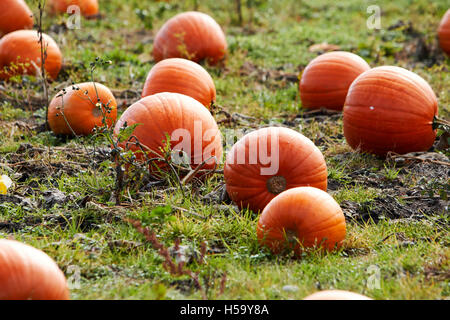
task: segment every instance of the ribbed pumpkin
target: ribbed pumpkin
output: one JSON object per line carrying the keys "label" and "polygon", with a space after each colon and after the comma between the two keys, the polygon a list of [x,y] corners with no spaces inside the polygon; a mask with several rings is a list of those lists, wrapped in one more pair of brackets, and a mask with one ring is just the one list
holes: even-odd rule
{"label": "ribbed pumpkin", "polygon": [[366,61],[357,55],[349,52],[338,51],[334,52],[329,52],[321,55],[312,60],[303,71],[299,86],[301,100],[303,108],[314,109],[326,108],[339,111],[343,108],[348,89],[357,76],[370,68]]}
{"label": "ribbed pumpkin", "polygon": [[440,26],[439,24],[438,34],[440,46],[445,53],[450,56],[450,9],[448,9],[441,21]]}
{"label": "ribbed pumpkin", "polygon": [[52,259],[42,251],[20,242],[13,240],[0,239],[0,300],[69,300],[69,291],[66,279],[63,273]]}
{"label": "ribbed pumpkin", "polygon": [[157,63],[150,71],[145,82],[142,97],[162,92],[171,92],[185,94],[195,99],[208,108],[216,101],[216,91],[213,80],[207,71],[203,67],[196,63],[189,60],[178,58],[172,58],[163,60]]}
{"label": "ribbed pumpkin", "polygon": [[5,34],[18,30],[27,29],[31,29],[33,26],[33,14],[24,0],[0,0],[0,38]]}
{"label": "ribbed pumpkin", "polygon": [[438,112],[436,95],[426,81],[415,73],[399,67],[389,66],[385,66],[372,69],[363,73],[352,83],[347,96],[343,113],[344,133],[347,142],[352,148],[384,157],[390,151],[402,154],[417,151],[426,151],[432,146],[436,136],[436,132],[432,127],[433,121]]}
{"label": "ribbed pumpkin", "polygon": [[[13,76],[26,74],[31,75],[39,75],[41,66],[41,48],[37,31],[29,30],[20,30],[9,33],[0,40],[0,79],[6,80]],[[62,54],[56,42],[47,34],[43,34],[44,45],[47,47],[47,57],[45,63],[45,70],[52,79],[56,79],[62,66]]]}
{"label": "ribbed pumpkin", "polygon": [[[52,100],[49,106],[48,115],[48,120],[50,128],[55,134],[68,135],[73,135],[73,131],[78,135],[87,135],[91,134],[95,126],[102,127],[105,113],[106,124],[110,127],[117,120],[117,103],[111,91],[105,86],[99,83],[87,82],[70,86],[59,92]],[[98,106],[99,102],[103,106]]]}
{"label": "ribbed pumpkin", "polygon": [[98,0],[48,0],[48,4],[51,12],[54,13],[72,13],[67,11],[70,6],[79,6],[81,14],[85,17],[89,17],[97,15],[99,13],[99,9]]}
{"label": "ribbed pumpkin", "polygon": [[227,45],[225,36],[221,28],[213,18],[206,14],[199,12],[185,12],[177,15],[168,20],[161,28],[158,32],[154,41],[153,54],[154,58],[157,62],[168,58],[185,58],[197,62],[206,60],[211,64],[216,64],[224,58],[227,51]]}
{"label": "ribbed pumpkin", "polygon": [[348,291],[342,290],[323,290],[325,291],[320,291],[312,294],[304,298],[303,300],[372,300],[372,299],[366,296],[356,293]]}
{"label": "ribbed pumpkin", "polygon": [[341,208],[335,200],[328,194],[324,191],[313,187],[297,187],[283,192],[270,201],[263,211],[259,219],[257,227],[257,236],[261,245],[269,248],[275,255],[287,249],[293,250],[298,255],[306,248],[317,246],[329,250],[339,247],[344,239],[346,234],[346,227],[345,218]]}
{"label": "ribbed pumpkin", "polygon": [[[170,139],[170,146],[172,150],[184,151],[188,157],[189,165],[194,168],[206,161],[202,169],[213,169],[221,159],[222,153],[221,135],[216,122],[209,111],[195,99],[182,94],[165,92],[145,97],[133,104],[122,114],[115,127],[114,133],[118,135],[125,122],[129,126],[140,124],[134,129],[133,134],[139,141],[143,145],[150,149],[148,157],[153,158],[162,154],[161,149],[165,149],[168,135]],[[140,150],[131,144],[130,149],[134,151]],[[140,152],[136,154],[138,159],[144,158]],[[120,145],[125,148],[125,142]],[[210,158],[215,156],[216,160]]]}
{"label": "ribbed pumpkin", "polygon": [[278,194],[287,189],[302,186],[311,186],[327,190],[327,167],[321,151],[306,137],[292,129],[279,127],[271,127],[257,130],[246,135],[235,144],[227,155],[224,171],[224,176],[226,184],[226,189],[231,199],[242,209],[248,208],[255,212],[260,211]]}

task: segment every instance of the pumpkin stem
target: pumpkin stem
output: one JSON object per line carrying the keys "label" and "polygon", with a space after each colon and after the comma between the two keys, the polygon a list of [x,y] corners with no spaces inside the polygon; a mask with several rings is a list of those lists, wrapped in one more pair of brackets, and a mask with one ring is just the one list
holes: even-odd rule
{"label": "pumpkin stem", "polygon": [[286,190],[286,186],[287,184],[286,179],[282,176],[274,176],[267,180],[266,184],[268,191],[274,194],[278,194]]}
{"label": "pumpkin stem", "polygon": [[441,119],[436,116],[435,116],[433,120],[432,126],[433,130],[440,129],[441,129],[448,132],[450,131],[450,121],[449,121],[442,119]]}

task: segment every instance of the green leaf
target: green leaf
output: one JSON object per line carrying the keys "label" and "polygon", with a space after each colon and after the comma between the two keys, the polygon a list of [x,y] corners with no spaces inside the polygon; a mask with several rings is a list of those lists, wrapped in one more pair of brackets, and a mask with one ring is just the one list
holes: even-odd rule
{"label": "green leaf", "polygon": [[151,212],[150,215],[152,216],[156,216],[162,218],[164,218],[172,212],[172,207],[169,205],[165,205],[167,206],[162,206],[154,208]]}
{"label": "green leaf", "polygon": [[134,131],[137,126],[142,125],[142,123],[137,123],[130,126],[127,126],[126,121],[124,125],[122,128],[121,127],[118,137],[119,142],[121,142],[129,140],[131,136],[132,136]]}

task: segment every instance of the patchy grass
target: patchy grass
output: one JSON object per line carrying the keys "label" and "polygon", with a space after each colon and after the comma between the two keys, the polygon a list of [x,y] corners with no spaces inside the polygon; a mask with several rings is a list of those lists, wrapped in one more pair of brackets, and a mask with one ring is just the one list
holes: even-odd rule
{"label": "patchy grass", "polygon": [[[444,299],[449,297],[449,228],[448,203],[442,195],[448,194],[448,167],[436,163],[378,159],[372,156],[353,152],[342,135],[342,119],[340,114],[309,114],[302,109],[298,93],[298,77],[309,61],[318,54],[307,50],[313,44],[327,42],[360,55],[373,66],[395,64],[415,71],[429,82],[439,99],[439,113],[446,119],[449,115],[450,60],[438,51],[435,32],[441,16],[448,8],[447,1],[377,1],[382,10],[382,30],[371,30],[366,27],[367,5],[355,0],[336,3],[332,1],[263,0],[254,2],[254,8],[244,8],[244,25],[239,25],[232,1],[201,1],[199,10],[211,14],[226,30],[229,52],[226,68],[206,67],[216,83],[219,105],[228,112],[250,116],[230,125],[221,124],[221,130],[244,129],[270,125],[288,126],[302,133],[316,143],[326,157],[329,174],[329,191],[342,206],[347,218],[348,235],[342,248],[334,253],[308,252],[298,259],[288,256],[274,256],[258,245],[256,237],[257,212],[240,211],[223,196],[223,176],[218,174],[186,186],[183,195],[174,177],[168,177],[159,185],[131,188],[123,194],[122,206],[114,206],[114,170],[109,154],[109,146],[104,138],[63,139],[41,129],[45,115],[42,106],[42,90],[38,81],[30,76],[0,85],[0,174],[7,174],[16,182],[9,198],[0,197],[0,237],[13,237],[42,249],[55,259],[71,282],[71,299],[201,299],[205,295],[211,299],[300,299],[317,290],[334,288],[355,291],[377,299]],[[68,30],[62,25],[66,18],[45,16],[45,29],[61,46],[64,56],[64,68],[56,81],[51,84],[52,93],[74,82],[90,81],[89,65],[97,57],[113,61],[111,65],[96,71],[95,79],[111,88],[118,99],[121,112],[139,98],[147,73],[154,63],[151,54],[153,37],[165,20],[179,12],[194,9],[189,0],[178,3],[151,2],[144,8],[138,0],[125,1],[102,1],[102,19],[82,21],[82,29]],[[177,238],[195,254],[206,242],[207,252],[204,265],[193,261],[186,267],[199,274],[203,290],[199,290],[188,276],[173,276],[162,267],[163,259],[125,218],[138,219],[157,233],[159,241],[171,248]],[[56,188],[65,195],[64,201],[52,201]],[[449,153],[435,150],[435,157],[448,157]],[[225,272],[227,281],[222,289],[220,283]],[[296,286],[288,291],[285,285]]]}

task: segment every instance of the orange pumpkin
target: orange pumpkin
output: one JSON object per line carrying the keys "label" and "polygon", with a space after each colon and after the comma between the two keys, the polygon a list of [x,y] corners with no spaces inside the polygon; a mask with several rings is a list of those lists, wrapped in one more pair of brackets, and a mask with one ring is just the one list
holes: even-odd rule
{"label": "orange pumpkin", "polygon": [[197,62],[206,60],[211,64],[215,64],[224,59],[227,49],[227,45],[225,36],[221,28],[213,18],[206,14],[198,12],[184,12],[173,17],[166,22],[158,32],[154,40],[153,53],[154,58],[157,62],[169,58],[185,58]]}
{"label": "orange pumpkin", "polygon": [[98,0],[49,0],[48,3],[51,12],[55,14],[56,13],[67,13],[72,14],[71,10],[68,10],[70,6],[79,6],[81,14],[85,17],[89,17],[93,16],[98,15],[99,9]]}
{"label": "orange pumpkin", "polygon": [[350,52],[337,51],[323,54],[317,57],[310,62],[304,70],[302,74],[299,87],[302,106],[309,109],[319,109],[322,107],[334,110],[342,110],[349,87],[356,77],[365,71],[371,68],[364,59]]}
{"label": "orange pumpkin", "polygon": [[[50,128],[55,134],[68,135],[73,135],[73,132],[78,135],[90,135],[95,127],[100,127],[104,126],[103,120],[105,119],[108,127],[111,127],[116,120],[117,116],[117,103],[111,91],[105,86],[99,83],[87,82],[70,86],[59,92],[52,100],[49,106],[48,115],[48,120]],[[98,106],[99,102],[103,106]]]}
{"label": "orange pumpkin", "polygon": [[445,53],[450,56],[450,9],[448,9],[441,21],[438,30],[438,34],[440,46]]}
{"label": "orange pumpkin", "polygon": [[[114,132],[117,136],[126,123],[128,127],[138,123],[132,134],[148,149],[148,158],[163,156],[161,149],[165,149],[169,138],[170,149],[182,151],[187,156],[183,164],[189,164],[193,169],[206,161],[202,169],[213,169],[222,156],[222,148],[221,135],[216,122],[209,111],[195,99],[182,94],[164,92],[145,97],[132,105],[123,113],[115,127]],[[129,144],[129,150],[138,151],[138,147]],[[173,159],[176,163],[181,164],[182,157]],[[136,157],[142,161],[143,155],[137,152]],[[124,149],[126,143],[122,141],[121,145]],[[161,169],[165,169],[162,165]]]}
{"label": "orange pumpkin", "polygon": [[316,246],[324,249],[331,250],[340,246],[346,235],[346,227],[345,218],[341,208],[335,200],[328,194],[324,191],[313,187],[297,187],[283,192],[270,201],[260,216],[257,227],[257,236],[261,245],[268,247],[275,255],[286,249],[294,250],[297,255],[301,253],[304,248],[312,247]]}
{"label": "orange pumpkin", "polygon": [[352,292],[348,291],[340,290],[323,290],[325,291],[320,291],[312,294],[304,298],[303,300],[372,300],[372,299],[366,296]]}
{"label": "orange pumpkin", "polygon": [[157,63],[150,71],[145,82],[142,97],[162,92],[173,92],[187,95],[195,99],[208,108],[216,101],[216,91],[213,80],[207,71],[203,67],[196,63],[189,60],[178,58],[172,58],[163,60]]}
{"label": "orange pumpkin", "polygon": [[415,73],[399,67],[385,66],[375,68],[363,73],[352,83],[347,96],[343,113],[344,133],[347,142],[352,148],[384,157],[390,151],[402,154],[417,151],[426,151],[432,146],[436,136],[436,132],[432,127],[434,119],[438,112],[436,95],[426,81]]}
{"label": "orange pumpkin", "polygon": [[246,135],[235,144],[227,155],[224,170],[226,189],[231,199],[242,209],[248,208],[256,212],[261,210],[278,194],[287,189],[302,186],[311,186],[327,190],[327,167],[321,151],[307,138],[301,134],[291,129],[278,127],[271,127],[257,130]]}
{"label": "orange pumpkin", "polygon": [[69,300],[69,291],[66,279],[63,273],[52,259],[42,251],[20,242],[13,240],[0,239],[0,300]]}
{"label": "orange pumpkin", "polygon": [[[41,47],[37,31],[29,30],[20,30],[9,33],[0,40],[0,79],[6,80],[13,76],[26,74],[31,75],[39,75],[41,71]],[[49,36],[43,33],[44,46],[47,46],[47,57],[45,63],[45,70],[52,79],[56,79],[62,66],[62,55],[57,43]]]}
{"label": "orange pumpkin", "polygon": [[18,30],[25,29],[31,29],[33,26],[33,14],[24,0],[2,0],[0,3],[0,38],[5,34]]}

